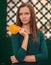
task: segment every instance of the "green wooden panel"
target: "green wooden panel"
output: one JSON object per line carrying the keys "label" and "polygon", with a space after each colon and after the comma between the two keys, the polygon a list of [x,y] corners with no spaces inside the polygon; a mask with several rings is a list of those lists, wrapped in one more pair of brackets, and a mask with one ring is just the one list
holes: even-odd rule
{"label": "green wooden panel", "polygon": [[0,65],[9,65],[10,63],[9,59],[10,51],[9,52],[10,48],[10,44],[8,38],[6,38],[6,8],[7,4],[6,6],[6,0],[0,0]]}

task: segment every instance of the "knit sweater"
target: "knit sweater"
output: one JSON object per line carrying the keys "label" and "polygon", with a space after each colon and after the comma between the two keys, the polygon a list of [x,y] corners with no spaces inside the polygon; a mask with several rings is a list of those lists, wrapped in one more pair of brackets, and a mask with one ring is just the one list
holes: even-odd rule
{"label": "knit sweater", "polygon": [[[19,62],[15,64],[18,65],[37,65],[39,61],[42,61],[47,59],[48,55],[46,42],[44,37],[44,33],[43,35],[42,31],[38,31],[36,34],[37,38],[37,42],[34,42],[33,44],[32,38],[32,34],[28,34],[29,36],[28,42],[27,51],[25,50],[21,47],[24,37],[19,34],[20,33],[11,35],[11,38],[13,50],[13,56],[14,54],[16,58]],[[36,59],[36,62],[25,62],[23,61],[26,55],[34,55]]]}

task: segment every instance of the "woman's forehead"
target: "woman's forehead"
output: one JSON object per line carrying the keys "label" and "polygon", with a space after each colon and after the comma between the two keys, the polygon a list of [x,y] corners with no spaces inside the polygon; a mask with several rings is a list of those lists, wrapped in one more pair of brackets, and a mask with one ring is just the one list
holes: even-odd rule
{"label": "woman's forehead", "polygon": [[21,7],[19,13],[24,12],[30,12],[29,8],[26,6],[25,7]]}

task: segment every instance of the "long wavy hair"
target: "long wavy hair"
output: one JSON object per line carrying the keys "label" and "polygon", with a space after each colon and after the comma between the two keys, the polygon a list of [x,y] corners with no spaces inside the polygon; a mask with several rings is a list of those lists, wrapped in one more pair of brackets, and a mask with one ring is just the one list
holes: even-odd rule
{"label": "long wavy hair", "polygon": [[19,14],[20,8],[26,7],[25,6],[29,8],[30,14],[31,15],[30,22],[30,31],[33,31],[31,32],[32,34],[32,39],[34,42],[37,41],[36,33],[38,29],[36,23],[36,15],[34,9],[34,7],[30,4],[26,3],[22,3],[24,4],[21,4],[18,8],[16,15],[16,25],[22,26],[22,23],[19,17]]}

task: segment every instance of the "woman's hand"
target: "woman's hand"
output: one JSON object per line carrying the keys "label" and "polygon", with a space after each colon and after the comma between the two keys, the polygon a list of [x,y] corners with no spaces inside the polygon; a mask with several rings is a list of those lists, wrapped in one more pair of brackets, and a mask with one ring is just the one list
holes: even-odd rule
{"label": "woman's hand", "polygon": [[20,30],[19,28],[19,33],[24,37],[28,36],[28,34],[25,28],[21,28]]}
{"label": "woman's hand", "polygon": [[27,62],[36,62],[36,59],[34,55],[27,55],[26,57],[25,55],[24,61]]}
{"label": "woman's hand", "polygon": [[11,56],[10,58],[12,63],[18,63],[20,61],[17,60],[15,56]]}

